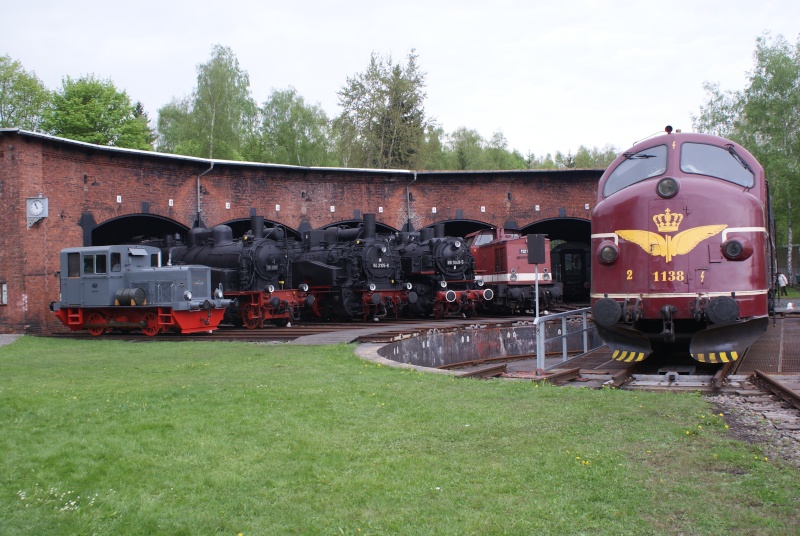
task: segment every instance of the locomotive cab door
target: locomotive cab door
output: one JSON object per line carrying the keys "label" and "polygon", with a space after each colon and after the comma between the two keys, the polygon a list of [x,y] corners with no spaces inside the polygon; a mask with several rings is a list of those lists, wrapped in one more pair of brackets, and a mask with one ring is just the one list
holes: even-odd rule
{"label": "locomotive cab door", "polygon": [[80,306],[82,302],[81,255],[79,252],[67,252],[62,254],[61,281],[61,291],[62,301],[71,306]]}
{"label": "locomotive cab door", "polygon": [[87,306],[106,306],[113,303],[113,296],[114,292],[110,283],[109,274],[108,255],[105,253],[82,254],[82,288],[81,295],[82,305]]}

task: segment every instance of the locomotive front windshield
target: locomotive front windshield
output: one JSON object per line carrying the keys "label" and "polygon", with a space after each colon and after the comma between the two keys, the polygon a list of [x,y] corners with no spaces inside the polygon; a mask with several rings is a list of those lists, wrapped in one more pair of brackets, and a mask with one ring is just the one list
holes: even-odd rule
{"label": "locomotive front windshield", "polygon": [[625,153],[625,160],[616,167],[608,177],[604,185],[603,194],[606,197],[611,195],[622,189],[649,178],[663,174],[666,170],[667,162],[667,145],[659,145],[634,153]]}
{"label": "locomotive front windshield", "polygon": [[721,179],[748,188],[754,187],[754,174],[752,169],[736,151],[730,146],[726,148],[712,145],[697,143],[683,143],[681,150],[681,171],[686,173],[706,175]]}

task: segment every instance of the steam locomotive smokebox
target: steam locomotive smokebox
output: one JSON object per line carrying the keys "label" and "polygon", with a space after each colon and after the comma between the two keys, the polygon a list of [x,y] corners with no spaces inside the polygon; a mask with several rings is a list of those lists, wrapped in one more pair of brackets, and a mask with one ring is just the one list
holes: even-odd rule
{"label": "steam locomotive smokebox", "polygon": [[546,235],[542,234],[529,234],[527,237],[528,261],[529,264],[543,264],[546,262],[545,251],[545,241]]}

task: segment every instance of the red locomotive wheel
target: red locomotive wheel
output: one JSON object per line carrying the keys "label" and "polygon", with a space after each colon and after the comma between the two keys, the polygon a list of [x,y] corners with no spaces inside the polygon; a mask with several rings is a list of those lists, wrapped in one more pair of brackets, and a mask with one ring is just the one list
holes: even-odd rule
{"label": "red locomotive wheel", "polygon": [[142,332],[146,335],[151,337],[157,335],[161,331],[156,314],[152,313],[146,313],[142,318],[143,327]]}
{"label": "red locomotive wheel", "polygon": [[242,312],[242,317],[244,325],[247,329],[256,329],[262,327],[263,319],[261,315],[261,309],[257,306],[251,305],[247,305]]}
{"label": "red locomotive wheel", "polygon": [[87,329],[90,334],[91,335],[96,337],[101,335],[106,332],[107,328],[107,319],[104,315],[100,313],[95,312],[88,315],[86,321]]}

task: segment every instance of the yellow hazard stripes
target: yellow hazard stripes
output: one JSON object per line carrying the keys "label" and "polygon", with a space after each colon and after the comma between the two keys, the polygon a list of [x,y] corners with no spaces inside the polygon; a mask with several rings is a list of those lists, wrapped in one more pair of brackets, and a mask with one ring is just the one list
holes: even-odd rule
{"label": "yellow hazard stripes", "polygon": [[692,355],[693,358],[700,362],[709,363],[729,363],[737,360],[739,356],[737,352],[720,352],[716,353],[712,352],[707,354],[701,353]]}
{"label": "yellow hazard stripes", "polygon": [[641,361],[645,358],[645,353],[643,352],[625,351],[615,350],[612,355],[613,359],[624,362],[636,362]]}
{"label": "yellow hazard stripes", "polygon": [[[739,356],[737,352],[710,352],[712,353],[692,354],[692,357],[699,362],[716,364],[723,363],[729,363],[737,360]],[[612,359],[623,362],[635,362],[642,361],[646,355],[644,352],[614,350],[612,354]]]}

